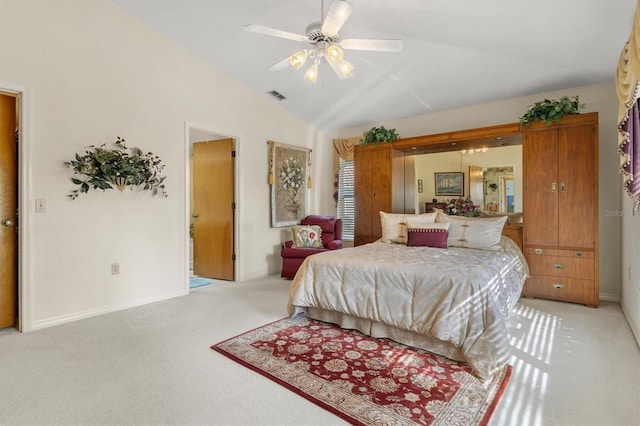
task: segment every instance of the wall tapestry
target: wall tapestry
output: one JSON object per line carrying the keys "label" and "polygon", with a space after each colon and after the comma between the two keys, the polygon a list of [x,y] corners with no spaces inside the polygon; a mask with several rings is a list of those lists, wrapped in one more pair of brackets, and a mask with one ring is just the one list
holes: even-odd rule
{"label": "wall tapestry", "polygon": [[307,189],[311,187],[310,171],[311,167],[311,149],[297,146],[283,144],[268,140],[269,150],[269,183],[271,187],[271,217],[272,227],[283,227],[298,224],[307,214]]}

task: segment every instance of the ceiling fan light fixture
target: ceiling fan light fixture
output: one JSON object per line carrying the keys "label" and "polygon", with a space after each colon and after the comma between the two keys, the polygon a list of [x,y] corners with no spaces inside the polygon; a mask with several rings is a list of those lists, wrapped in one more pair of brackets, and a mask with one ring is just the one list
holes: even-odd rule
{"label": "ceiling fan light fixture", "polygon": [[343,49],[338,46],[339,45],[331,44],[327,49],[327,55],[330,61],[335,62],[333,63],[338,63],[343,59],[344,53]]}
{"label": "ceiling fan light fixture", "polygon": [[352,64],[345,60],[341,60],[338,65],[339,67],[340,72],[342,76],[346,78],[352,75],[354,68]]}
{"label": "ceiling fan light fixture", "polygon": [[312,64],[307,70],[304,76],[305,80],[311,83],[315,83],[317,81],[318,73],[318,68],[317,64]]}
{"label": "ceiling fan light fixture", "polygon": [[297,52],[290,57],[290,63],[292,67],[296,69],[300,69],[304,64],[308,56],[308,52],[306,50],[302,50],[298,52]]}

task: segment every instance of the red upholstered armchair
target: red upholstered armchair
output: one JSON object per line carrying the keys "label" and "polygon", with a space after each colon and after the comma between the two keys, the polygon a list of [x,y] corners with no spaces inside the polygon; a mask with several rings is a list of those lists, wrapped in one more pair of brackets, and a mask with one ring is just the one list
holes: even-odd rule
{"label": "red upholstered armchair", "polygon": [[329,250],[333,250],[342,248],[342,220],[331,216],[309,215],[301,221],[300,225],[318,225],[322,230],[321,237],[324,248],[292,248],[293,241],[289,240],[284,243],[281,253],[283,264],[281,277],[293,279],[304,259],[310,255],[322,252]]}

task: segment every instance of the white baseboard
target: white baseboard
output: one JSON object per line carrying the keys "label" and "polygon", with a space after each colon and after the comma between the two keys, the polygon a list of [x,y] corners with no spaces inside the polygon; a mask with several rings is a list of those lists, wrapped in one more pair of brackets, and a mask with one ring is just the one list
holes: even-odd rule
{"label": "white baseboard", "polygon": [[189,294],[188,291],[181,290],[156,296],[149,297],[112,305],[86,310],[40,320],[34,321],[31,325],[30,331],[41,329],[92,317],[144,305],[169,299],[182,296]]}
{"label": "white baseboard", "polygon": [[599,293],[599,299],[602,300],[619,303],[620,301],[620,296],[619,294],[607,293],[601,293],[603,292]]}
{"label": "white baseboard", "polygon": [[627,312],[624,305],[622,303],[621,306],[624,315],[635,339],[636,343],[640,349],[640,330],[636,325],[631,319],[632,318]]}

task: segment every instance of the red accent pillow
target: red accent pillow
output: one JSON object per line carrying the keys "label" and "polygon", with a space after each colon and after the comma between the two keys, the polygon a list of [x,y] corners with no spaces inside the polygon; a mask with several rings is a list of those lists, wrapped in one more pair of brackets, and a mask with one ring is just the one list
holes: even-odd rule
{"label": "red accent pillow", "polygon": [[407,246],[422,246],[438,248],[447,248],[448,229],[434,229],[410,228],[407,231],[408,235]]}

